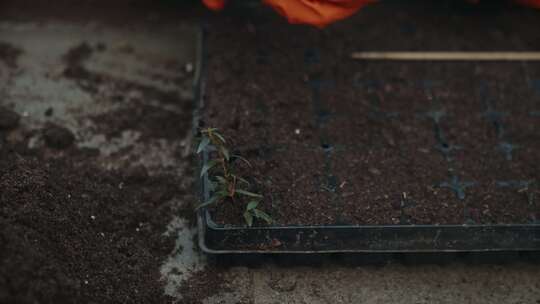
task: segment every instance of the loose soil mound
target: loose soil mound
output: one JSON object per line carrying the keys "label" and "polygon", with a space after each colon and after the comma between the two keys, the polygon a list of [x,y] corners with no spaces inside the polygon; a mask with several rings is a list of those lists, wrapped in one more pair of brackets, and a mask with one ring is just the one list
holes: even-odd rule
{"label": "loose soil mound", "polygon": [[142,169],[122,174],[115,172],[106,172],[88,164],[83,155],[73,155],[52,159],[45,159],[32,151],[18,152],[10,147],[3,146],[0,153],[0,266],[0,303],[44,303],[77,302],[112,303],[116,302],[143,303],[166,303],[169,299],[164,297],[159,271],[160,265],[173,248],[174,241],[162,235],[163,225],[171,215],[170,206],[164,203],[178,193],[178,183],[171,176],[149,177]]}

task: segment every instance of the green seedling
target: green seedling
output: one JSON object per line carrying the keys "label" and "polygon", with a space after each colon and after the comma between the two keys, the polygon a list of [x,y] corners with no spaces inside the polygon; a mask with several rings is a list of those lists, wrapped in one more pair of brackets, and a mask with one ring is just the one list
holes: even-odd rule
{"label": "green seedling", "polygon": [[216,128],[206,128],[201,131],[201,139],[196,151],[198,154],[203,153],[206,149],[211,150],[210,159],[202,168],[200,174],[201,178],[207,175],[210,182],[212,195],[209,199],[198,206],[197,210],[204,207],[225,202],[238,203],[239,197],[243,197],[248,200],[244,214],[244,218],[247,225],[251,227],[254,219],[262,220],[270,224],[272,220],[270,216],[257,207],[263,198],[260,194],[254,193],[247,190],[250,184],[246,179],[235,173],[234,167],[235,161],[243,162],[251,167],[249,161],[238,155],[231,155],[226,144],[227,142],[223,135],[220,134]]}
{"label": "green seedling", "polygon": [[260,201],[256,200],[252,200],[247,204],[246,209],[246,210],[243,215],[246,222],[251,228],[253,221],[254,217],[255,218],[262,220],[270,224],[272,221],[271,217],[269,215],[257,208]]}

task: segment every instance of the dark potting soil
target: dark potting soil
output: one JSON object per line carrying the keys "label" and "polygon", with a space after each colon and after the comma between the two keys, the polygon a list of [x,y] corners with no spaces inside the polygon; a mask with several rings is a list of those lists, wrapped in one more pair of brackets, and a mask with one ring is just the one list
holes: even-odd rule
{"label": "dark potting soil", "polygon": [[[321,31],[303,26],[288,26],[281,20],[259,12],[258,18],[250,20],[221,18],[211,21],[208,31],[207,87],[203,125],[219,128],[230,141],[230,146],[253,164],[252,168],[239,166],[243,176],[254,181],[252,189],[264,195],[263,209],[271,215],[277,225],[379,224],[459,224],[532,223],[540,220],[540,154],[539,117],[534,114],[540,107],[540,65],[532,62],[497,63],[493,62],[381,62],[352,60],[349,55],[355,51],[438,50],[531,51],[540,48],[539,11],[498,4],[480,8],[455,5],[448,2],[414,1],[406,4],[373,5],[354,17]],[[243,225],[243,203],[226,203],[211,208],[212,217],[218,224]]]}
{"label": "dark potting soil", "polygon": [[142,303],[165,303],[170,300],[163,296],[159,270],[160,265],[173,248],[175,240],[162,236],[163,221],[171,215],[170,206],[162,203],[178,194],[178,184],[172,176],[149,177],[136,171],[123,173],[106,171],[93,166],[84,154],[74,149],[62,157],[44,158],[42,152],[17,148],[6,145],[0,151],[0,303],[39,303],[89,302],[102,303],[119,302]]}
{"label": "dark potting soil", "polygon": [[[179,213],[183,216],[193,217],[194,213],[189,203],[180,207],[170,202],[184,199],[187,194],[185,177],[158,171],[150,174],[145,167],[131,165],[138,159],[128,159],[120,171],[103,169],[99,149],[77,148],[77,137],[62,125],[47,125],[40,129],[29,129],[28,121],[13,110],[8,100],[0,100],[0,219],[0,303],[170,303],[175,300],[165,295],[160,268],[173,250],[176,240],[162,235],[173,216]],[[51,17],[74,22],[94,21],[101,18],[110,23],[143,23],[148,21],[148,15],[155,10],[162,12],[160,20],[178,20],[178,14],[171,10],[172,18],[165,18],[162,7],[154,1],[114,1],[115,10],[105,9],[94,1],[82,1],[75,4],[70,1],[55,1],[53,6],[49,1],[1,1],[2,20],[23,19],[38,23]],[[141,122],[142,102],[130,101],[129,108],[114,113],[115,117],[92,117],[100,128],[120,133],[131,130],[141,131],[137,142],[146,143],[158,138],[180,140],[190,130],[191,120],[189,108],[191,101],[153,91],[149,88],[138,88],[142,93],[141,98],[149,97],[164,103],[185,104],[185,112],[143,108],[151,113]],[[80,85],[86,85],[90,94],[99,85],[98,81],[114,81],[103,75],[93,74],[85,70],[82,63],[95,51],[104,46],[83,44],[69,52],[64,59],[68,65],[64,75]],[[19,49],[0,42],[0,65],[15,71]],[[133,84],[118,82],[118,94],[121,99]],[[37,148],[29,149],[29,138],[42,138],[44,145],[37,144]],[[198,294],[186,292],[189,297],[202,299],[207,294],[198,289]],[[43,115],[56,115],[51,107]],[[213,286],[219,286],[219,277],[213,281]],[[197,277],[189,284],[200,284]],[[110,131],[105,135],[116,136]]]}
{"label": "dark potting soil", "polygon": [[20,115],[12,110],[6,107],[0,106],[0,130],[9,130],[14,128],[17,127],[20,121]]}
{"label": "dark potting soil", "polygon": [[54,124],[50,123],[46,125],[43,131],[43,137],[45,142],[49,147],[57,149],[65,149],[69,147],[74,143],[75,139],[75,135],[68,129],[64,127]]}

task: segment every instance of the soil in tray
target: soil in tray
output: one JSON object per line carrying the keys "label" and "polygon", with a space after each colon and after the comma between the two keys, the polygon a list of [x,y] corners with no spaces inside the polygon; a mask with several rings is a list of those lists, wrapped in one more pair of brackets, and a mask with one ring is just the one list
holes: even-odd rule
{"label": "soil in tray", "polygon": [[[276,225],[304,225],[353,224],[370,225],[393,224],[534,223],[539,220],[540,202],[538,196],[540,145],[538,139],[540,120],[534,114],[540,103],[536,79],[540,77],[540,65],[533,63],[444,63],[363,62],[350,60],[349,54],[356,50],[531,50],[540,41],[538,12],[513,8],[482,10],[461,10],[445,3],[445,15],[439,6],[374,6],[363,11],[357,16],[321,31],[303,27],[284,28],[281,21],[263,17],[254,21],[232,22],[226,18],[214,20],[209,29],[208,77],[204,123],[221,129],[237,151],[252,162],[253,168],[244,168],[242,173],[257,181],[257,190],[265,196],[263,207],[273,217]],[[242,225],[243,204],[216,206],[209,211],[218,224]],[[397,17],[381,24],[380,17],[397,12]],[[497,124],[493,121],[497,111],[504,112]],[[453,25],[433,27],[436,18],[438,24]]]}

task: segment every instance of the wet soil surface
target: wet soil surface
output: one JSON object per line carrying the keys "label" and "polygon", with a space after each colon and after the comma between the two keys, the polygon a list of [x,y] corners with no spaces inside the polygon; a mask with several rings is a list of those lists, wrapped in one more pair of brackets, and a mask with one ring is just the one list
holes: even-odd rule
{"label": "wet soil surface", "polygon": [[[204,125],[220,128],[235,150],[248,159],[254,167],[238,169],[246,176],[256,181],[254,188],[265,196],[263,208],[280,225],[363,224],[456,224],[535,223],[540,219],[539,182],[540,139],[539,135],[540,122],[535,114],[540,105],[540,65],[533,62],[498,63],[494,62],[441,63],[437,62],[381,62],[352,60],[349,55],[355,51],[439,50],[488,51],[534,51],[540,47],[539,12],[499,3],[475,7],[445,2],[428,4],[424,1],[413,1],[405,7],[399,4],[373,5],[352,18],[321,31],[304,27],[289,27],[265,13],[255,18],[219,18],[210,23],[208,34],[208,79]],[[212,209],[213,219],[220,224],[242,225],[243,204],[223,204]]]}

